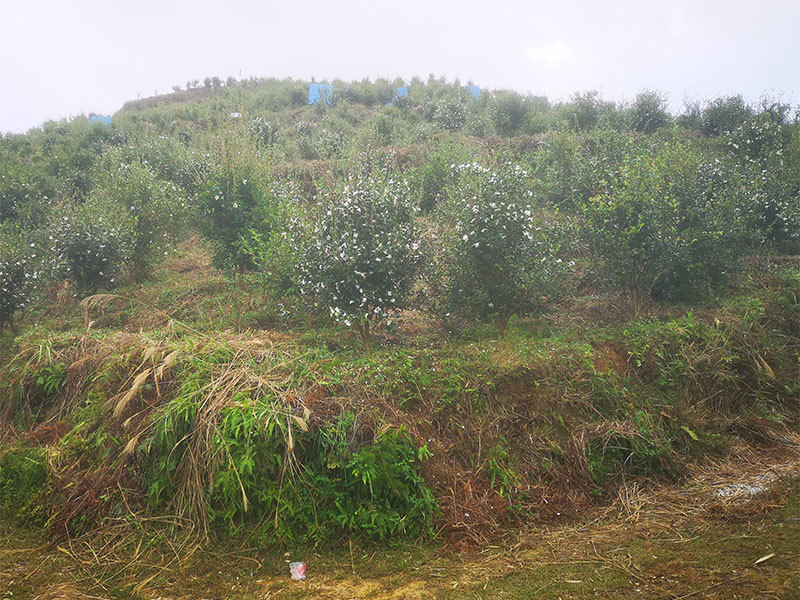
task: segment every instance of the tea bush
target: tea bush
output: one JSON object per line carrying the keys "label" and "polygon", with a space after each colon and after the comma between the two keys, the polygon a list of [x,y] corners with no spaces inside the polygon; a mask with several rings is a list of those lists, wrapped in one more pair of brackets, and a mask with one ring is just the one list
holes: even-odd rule
{"label": "tea bush", "polygon": [[265,148],[273,146],[279,143],[280,139],[279,129],[275,124],[261,117],[255,117],[250,124],[250,130],[251,134],[259,145]]}
{"label": "tea bush", "polygon": [[39,224],[46,216],[49,209],[51,199],[56,195],[56,190],[51,179],[35,168],[9,160],[4,161],[0,158],[0,191],[0,223],[7,222],[14,222],[26,226],[34,226]]}
{"label": "tea bush", "polygon": [[65,207],[61,215],[55,217],[49,225],[50,237],[50,265],[56,277],[64,277],[75,285],[79,293],[90,293],[102,288],[114,287],[131,255],[134,240],[132,232],[133,226],[130,216],[117,204],[107,199],[93,197],[83,205]]}
{"label": "tea bush", "polygon": [[601,268],[607,280],[626,292],[634,307],[638,308],[645,297],[680,298],[695,296],[724,281],[737,267],[738,260],[750,249],[747,223],[740,209],[740,180],[720,162],[704,158],[689,146],[678,142],[669,142],[654,157],[642,156],[633,158],[621,169],[619,177],[606,183],[604,191],[583,204],[584,236],[595,256],[602,260]]}
{"label": "tea bush", "polygon": [[354,324],[366,341],[370,324],[390,317],[393,311],[403,307],[421,258],[419,236],[415,219],[417,210],[411,201],[408,187],[383,171],[349,181],[340,194],[329,193],[320,198],[314,209],[313,220],[305,225],[303,236],[304,240],[298,262],[299,288],[306,297],[314,298],[318,304],[328,310],[331,316],[349,326]]}
{"label": "tea bush", "polygon": [[474,163],[455,167],[462,177],[451,193],[450,202],[454,223],[450,239],[444,244],[448,253],[445,276],[452,309],[481,317],[495,316],[501,333],[512,315],[525,313],[540,309],[558,294],[564,268],[563,261],[558,257],[559,245],[541,218],[536,216],[531,193],[527,185],[527,173],[518,165],[507,162],[494,169],[487,169]]}
{"label": "tea bush", "polygon": [[43,275],[41,268],[41,258],[35,242],[31,242],[13,227],[0,225],[0,332],[11,323],[14,313],[31,303],[34,299],[37,286]]}
{"label": "tea bush", "polygon": [[271,183],[268,193],[270,197],[277,199],[268,209],[259,214],[260,220],[253,223],[251,228],[240,237],[241,250],[250,260],[264,288],[274,297],[280,299],[301,293],[297,286],[299,275],[297,270],[298,254],[304,242],[303,231],[298,225],[303,221],[304,211],[298,200],[303,195],[294,181],[281,181]]}
{"label": "tea bush", "polygon": [[444,96],[431,101],[430,103],[424,106],[424,113],[430,121],[440,128],[445,130],[454,131],[462,129],[467,120],[467,112],[465,104],[457,97]]}
{"label": "tea bush", "polygon": [[632,156],[650,154],[649,141],[638,141],[629,133],[605,129],[597,129],[583,135],[561,132],[550,135],[533,156],[530,167],[532,174],[532,185],[536,195],[552,206],[572,210],[601,190],[604,181],[614,178],[627,160]]}
{"label": "tea bush", "polygon": [[725,97],[719,97],[708,102],[702,109],[699,116],[699,127],[706,136],[718,136],[733,131],[744,123],[752,116],[753,112],[741,95]]}
{"label": "tea bush", "polygon": [[760,113],[749,118],[741,125],[721,138],[746,175],[751,192],[752,203],[751,208],[756,227],[768,244],[791,251],[790,244],[800,242],[800,163],[794,155],[797,151],[793,146],[792,129],[787,122],[788,107],[774,103]]}
{"label": "tea bush", "polygon": [[201,223],[202,230],[213,246],[213,263],[217,268],[245,270],[253,267],[252,261],[241,241],[250,229],[259,227],[265,212],[269,211],[271,199],[266,194],[253,164],[248,162],[246,157],[232,156],[230,151],[224,150],[221,163],[213,166],[200,185],[197,197],[198,207],[205,218]]}
{"label": "tea bush", "polygon": [[120,207],[127,216],[130,249],[129,270],[133,279],[139,281],[147,276],[156,260],[165,255],[173,247],[187,220],[188,206],[180,200],[179,190],[175,184],[161,179],[147,166],[136,161],[131,163],[116,162],[113,154],[109,162],[116,165],[106,171],[95,189],[95,194],[103,196]]}
{"label": "tea bush", "polygon": [[500,135],[509,136],[518,134],[523,126],[528,112],[525,100],[517,94],[506,92],[496,93],[492,108],[492,118],[495,129]]}
{"label": "tea bush", "polygon": [[671,119],[667,109],[667,102],[666,98],[657,92],[645,91],[637,95],[631,108],[631,125],[635,131],[650,134],[670,123]]}
{"label": "tea bush", "polygon": [[469,160],[469,153],[464,148],[448,142],[441,142],[429,148],[423,161],[411,172],[411,184],[420,208],[423,213],[427,213],[434,209],[445,196],[447,187],[451,185],[458,174],[453,168],[455,164],[461,164]]}

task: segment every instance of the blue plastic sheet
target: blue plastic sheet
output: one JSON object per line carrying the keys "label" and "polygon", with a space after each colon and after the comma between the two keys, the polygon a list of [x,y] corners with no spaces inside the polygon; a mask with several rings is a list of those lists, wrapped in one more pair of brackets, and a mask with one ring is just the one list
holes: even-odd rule
{"label": "blue plastic sheet", "polygon": [[104,115],[90,115],[89,119],[91,123],[100,123],[107,126],[111,126],[112,117]]}
{"label": "blue plastic sheet", "polygon": [[469,85],[467,86],[473,98],[477,99],[481,97],[481,91],[480,86],[476,85]]}
{"label": "blue plastic sheet", "polygon": [[404,86],[395,88],[395,92],[393,100],[387,103],[387,106],[393,105],[394,101],[399,99],[408,97],[408,86]]}
{"label": "blue plastic sheet", "polygon": [[308,105],[312,105],[322,101],[330,105],[333,91],[333,85],[329,84],[324,84],[313,83],[309,85]]}

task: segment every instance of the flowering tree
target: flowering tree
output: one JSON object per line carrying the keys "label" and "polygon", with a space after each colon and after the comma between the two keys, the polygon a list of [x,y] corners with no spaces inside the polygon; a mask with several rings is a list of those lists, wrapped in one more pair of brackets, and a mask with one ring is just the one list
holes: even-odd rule
{"label": "flowering tree", "polygon": [[370,324],[389,318],[393,311],[402,307],[418,268],[421,256],[415,209],[409,200],[410,194],[406,185],[388,177],[362,177],[345,187],[341,195],[327,195],[318,202],[311,224],[306,225],[302,251],[298,253],[299,288],[304,295],[314,297],[317,303],[323,305],[335,319],[356,328],[368,345]]}
{"label": "flowering tree", "polygon": [[558,246],[534,213],[531,195],[526,183],[527,173],[517,165],[506,163],[494,171],[475,164],[453,166],[462,176],[450,199],[455,221],[454,233],[449,245],[447,275],[450,300],[453,306],[480,316],[493,315],[502,335],[511,316],[538,309],[557,292],[565,266],[557,256]]}

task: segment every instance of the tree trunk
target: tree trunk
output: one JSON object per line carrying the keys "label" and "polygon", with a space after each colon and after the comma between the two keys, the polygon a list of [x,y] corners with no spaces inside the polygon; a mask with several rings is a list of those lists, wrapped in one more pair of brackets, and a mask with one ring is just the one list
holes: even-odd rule
{"label": "tree trunk", "polygon": [[508,323],[510,319],[511,313],[506,311],[502,311],[504,312],[498,313],[497,320],[497,325],[500,337],[504,337]]}
{"label": "tree trunk", "polygon": [[358,332],[362,340],[367,351],[371,351],[371,344],[369,328],[369,322],[368,319],[358,320],[353,323]]}

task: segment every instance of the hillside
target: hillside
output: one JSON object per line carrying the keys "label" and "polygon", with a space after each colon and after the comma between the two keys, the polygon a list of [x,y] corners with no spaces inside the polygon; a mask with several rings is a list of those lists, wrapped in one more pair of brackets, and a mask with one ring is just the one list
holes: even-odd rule
{"label": "hillside", "polygon": [[[768,589],[777,598],[797,589],[797,485],[800,403],[800,127],[794,108],[767,100],[753,107],[736,97],[714,99],[671,115],[659,94],[645,91],[626,107],[587,92],[561,102],[486,89],[476,99],[465,86],[431,78],[424,81],[334,82],[331,102],[308,106],[306,82],[269,80],[228,81],[127,103],[105,127],[82,118],[0,138],[0,532],[8,540],[0,584],[19,597],[157,597],[195,597],[208,589],[242,599],[287,591],[297,597],[480,597],[488,585],[500,597],[683,597]],[[331,570],[307,587],[282,588],[285,552]],[[28,552],[59,567],[54,583],[13,561]],[[229,557],[236,584],[227,573],[190,583],[220,557]],[[682,540],[698,567],[679,557],[672,538]],[[770,577],[752,562],[772,552]],[[392,98],[399,86],[408,85],[408,98]]]}

